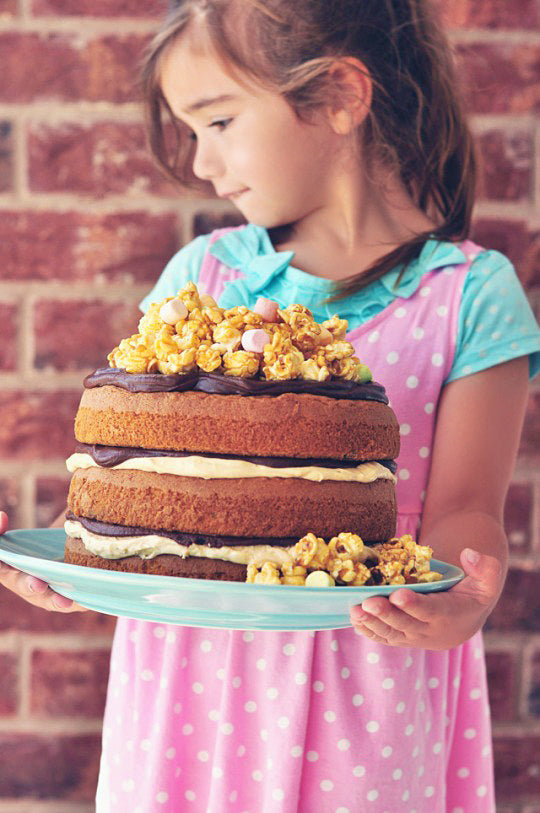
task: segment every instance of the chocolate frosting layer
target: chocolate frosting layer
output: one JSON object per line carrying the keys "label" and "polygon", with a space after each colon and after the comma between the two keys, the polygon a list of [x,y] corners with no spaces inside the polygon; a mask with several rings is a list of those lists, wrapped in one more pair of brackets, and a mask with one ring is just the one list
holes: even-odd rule
{"label": "chocolate frosting layer", "polygon": [[[230,459],[235,459],[276,468],[282,468],[294,466],[319,466],[327,468],[353,468],[359,465],[359,461],[351,460],[338,460],[311,458],[263,457],[251,457],[227,454],[188,452],[169,450],[155,450],[138,447],[130,447],[77,443],[75,452],[89,454],[98,465],[106,468],[112,467],[135,457],[186,457],[196,455],[207,458]],[[379,460],[378,462],[387,467],[394,474],[398,466],[391,460]]]}
{"label": "chocolate frosting layer", "polygon": [[126,526],[103,522],[78,516],[70,511],[66,511],[66,519],[77,521],[90,532],[106,536],[122,537],[133,536],[142,536],[156,534],[171,539],[181,545],[188,546],[192,544],[204,545],[214,548],[225,546],[231,547],[236,546],[266,545],[270,544],[285,547],[293,546],[298,540],[297,538],[263,538],[241,537],[217,536],[150,529],[138,526]]}
{"label": "chocolate frosting layer", "polygon": [[293,379],[280,381],[232,376],[216,373],[207,373],[199,370],[183,374],[166,375],[158,373],[133,374],[118,368],[99,368],[84,379],[84,387],[88,389],[103,386],[115,386],[133,392],[157,393],[162,392],[179,392],[193,390],[209,394],[253,396],[262,395],[276,396],[287,393],[322,395],[331,398],[353,400],[369,400],[388,404],[388,398],[383,386],[375,382],[360,383],[341,379],[333,379],[321,382],[302,379]]}

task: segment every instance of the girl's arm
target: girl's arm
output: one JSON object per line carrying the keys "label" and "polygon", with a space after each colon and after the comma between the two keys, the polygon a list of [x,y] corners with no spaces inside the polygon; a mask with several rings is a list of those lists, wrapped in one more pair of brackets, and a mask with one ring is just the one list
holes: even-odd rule
{"label": "girl's arm", "polygon": [[498,600],[505,578],[508,552],[503,523],[504,502],[515,462],[526,407],[528,384],[528,358],[522,357],[450,383],[443,391],[438,412],[431,468],[422,523],[421,544],[432,546],[435,558],[463,566],[467,577],[449,592],[434,594],[418,594],[404,588],[393,593],[389,599],[378,597],[368,599],[351,611],[351,621],[358,630],[372,639],[393,645],[412,646],[430,649],[446,649],[464,642],[481,627]]}

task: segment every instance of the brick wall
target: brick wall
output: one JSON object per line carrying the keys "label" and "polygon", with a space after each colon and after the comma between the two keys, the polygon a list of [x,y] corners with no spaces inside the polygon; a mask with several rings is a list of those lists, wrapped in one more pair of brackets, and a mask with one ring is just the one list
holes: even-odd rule
{"label": "brick wall", "polygon": [[[72,422],[84,377],[132,327],[137,317],[136,303],[149,288],[176,247],[214,226],[235,222],[233,213],[219,202],[178,196],[156,174],[146,153],[133,67],[160,13],[160,0],[0,0],[0,505],[8,509],[12,527],[45,527],[64,506],[67,484],[64,459],[72,450]],[[0,603],[0,813],[91,813],[96,780],[113,619],[95,614],[66,616],[45,613],[2,591]],[[540,130],[535,115],[540,103],[538,0],[452,0],[446,14],[465,77],[472,120],[484,159],[483,190],[476,211],[475,239],[510,255],[538,312],[540,305]],[[513,557],[507,587],[486,632],[500,813],[540,813],[540,573],[538,568],[540,499],[539,461],[540,386],[532,387],[529,412],[505,515]]]}

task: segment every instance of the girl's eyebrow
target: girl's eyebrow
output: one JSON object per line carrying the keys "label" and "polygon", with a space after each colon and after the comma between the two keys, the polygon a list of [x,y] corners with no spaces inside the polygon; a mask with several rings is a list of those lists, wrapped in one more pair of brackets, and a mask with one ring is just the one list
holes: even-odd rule
{"label": "girl's eyebrow", "polygon": [[214,104],[233,100],[237,98],[235,95],[229,94],[223,94],[218,96],[210,98],[203,98],[193,103],[186,108],[185,108],[183,112],[188,113],[192,113]]}

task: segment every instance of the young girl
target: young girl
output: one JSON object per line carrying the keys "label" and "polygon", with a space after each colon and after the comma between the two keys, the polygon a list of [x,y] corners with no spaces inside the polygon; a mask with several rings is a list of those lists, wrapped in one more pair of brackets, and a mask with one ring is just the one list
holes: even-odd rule
{"label": "young girl", "polygon": [[[419,595],[403,587],[386,598],[370,598],[351,611],[351,628],[317,632],[249,632],[178,627],[119,618],[113,647],[97,802],[97,813],[179,811],[253,813],[414,813],[491,813],[495,810],[487,692],[480,630],[502,590],[507,554],[501,517],[525,410],[528,371],[538,364],[539,333],[510,263],[501,255],[468,241],[473,198],[474,162],[471,140],[457,100],[448,46],[422,0],[180,0],[151,47],[145,67],[152,149],[168,172],[184,183],[198,180],[235,204],[249,225],[197,238],[174,257],[141,308],[195,281],[226,308],[243,303],[252,308],[258,297],[310,306],[319,322],[336,313],[349,321],[349,340],[386,388],[401,425],[402,445],[398,473],[398,534],[413,533],[442,560],[462,564],[467,577],[448,593]],[[23,576],[8,568],[1,578],[7,586],[27,595]],[[52,592],[42,583],[43,597],[31,599],[51,606]]]}

